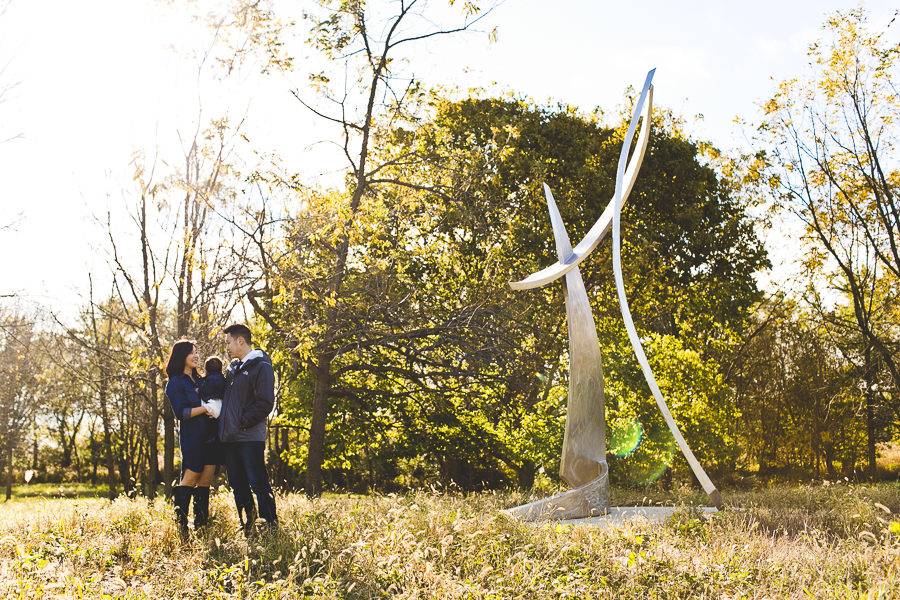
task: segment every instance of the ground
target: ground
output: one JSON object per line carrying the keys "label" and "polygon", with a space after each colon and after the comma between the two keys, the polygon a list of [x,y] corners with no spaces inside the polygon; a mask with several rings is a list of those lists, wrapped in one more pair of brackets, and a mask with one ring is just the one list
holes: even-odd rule
{"label": "ground", "polygon": [[[278,497],[282,528],[275,534],[260,532],[248,540],[240,533],[229,493],[213,496],[214,525],[183,543],[176,534],[169,505],[162,501],[120,499],[112,503],[98,498],[25,499],[0,505],[0,595],[16,598],[548,598],[900,598],[900,485],[889,483],[870,486],[844,483],[726,492],[729,509],[708,519],[691,507],[704,499],[696,491],[655,492],[655,500],[682,506],[670,521],[658,526],[635,520],[618,529],[524,524],[506,518],[499,510],[532,499],[520,493],[449,494],[421,491],[400,495],[353,497],[333,495],[311,501],[297,494]],[[614,490],[614,502],[650,502],[640,490]]]}

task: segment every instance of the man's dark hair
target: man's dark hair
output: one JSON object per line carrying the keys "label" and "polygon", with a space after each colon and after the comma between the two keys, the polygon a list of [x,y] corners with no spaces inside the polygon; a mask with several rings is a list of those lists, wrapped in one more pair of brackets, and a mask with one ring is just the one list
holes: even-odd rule
{"label": "man's dark hair", "polygon": [[217,374],[222,374],[223,362],[219,358],[215,357],[211,357],[206,360],[204,367],[204,371],[207,376],[214,373]]}
{"label": "man's dark hair", "polygon": [[[194,341],[183,339],[176,342],[173,346],[167,361],[165,370],[167,375],[170,379],[176,376],[184,373],[186,358],[193,352],[196,345]],[[193,375],[196,379],[198,376],[196,369],[193,369]]]}
{"label": "man's dark hair", "polygon": [[242,324],[232,324],[223,330],[223,333],[228,334],[235,338],[239,337],[243,338],[245,342],[248,346],[252,346],[252,334],[250,329],[246,326]]}

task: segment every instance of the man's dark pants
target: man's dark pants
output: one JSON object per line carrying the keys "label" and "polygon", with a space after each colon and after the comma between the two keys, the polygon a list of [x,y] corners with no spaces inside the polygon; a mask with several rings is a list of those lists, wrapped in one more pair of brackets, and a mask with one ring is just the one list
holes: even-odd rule
{"label": "man's dark pants", "polygon": [[265,463],[265,441],[233,442],[222,443],[229,485],[232,489],[239,514],[252,515],[254,505],[253,494],[255,494],[258,505],[258,515],[270,524],[277,524],[275,500]]}

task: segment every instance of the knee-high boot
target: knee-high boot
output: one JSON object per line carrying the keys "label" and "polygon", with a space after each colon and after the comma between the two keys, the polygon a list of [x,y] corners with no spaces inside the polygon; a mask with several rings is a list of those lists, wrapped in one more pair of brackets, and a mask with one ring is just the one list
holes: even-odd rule
{"label": "knee-high boot", "polygon": [[193,489],[193,500],[194,522],[195,530],[202,528],[208,523],[209,513],[210,488],[199,486]]}
{"label": "knee-high boot", "polygon": [[186,486],[176,486],[173,490],[173,500],[175,507],[175,515],[176,521],[180,528],[182,534],[188,533],[188,513],[192,496],[193,488]]}

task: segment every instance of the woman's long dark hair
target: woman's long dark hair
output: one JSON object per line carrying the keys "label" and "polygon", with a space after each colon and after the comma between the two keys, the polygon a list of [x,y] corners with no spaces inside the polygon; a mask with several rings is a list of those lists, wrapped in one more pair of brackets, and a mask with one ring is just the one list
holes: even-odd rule
{"label": "woman's long dark hair", "polygon": [[[165,370],[169,379],[184,373],[186,359],[193,351],[196,346],[196,342],[182,339],[176,342],[173,346],[167,361]],[[195,379],[199,379],[199,374],[195,367],[192,374]]]}

